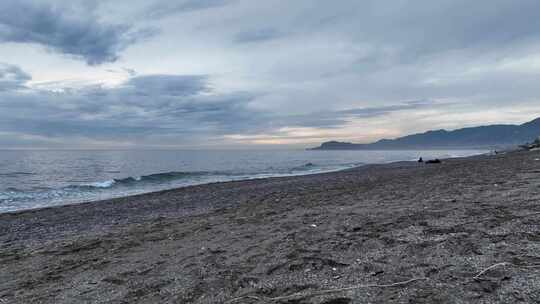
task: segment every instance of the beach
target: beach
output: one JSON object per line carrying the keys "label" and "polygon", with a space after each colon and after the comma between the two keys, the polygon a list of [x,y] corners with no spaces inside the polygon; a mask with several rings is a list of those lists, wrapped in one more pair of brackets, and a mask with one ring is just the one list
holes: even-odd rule
{"label": "beach", "polygon": [[540,151],[520,151],[503,154],[444,159],[440,165],[409,162],[364,166],[339,172],[208,184],[95,202],[0,214],[0,303],[411,303],[540,303]]}

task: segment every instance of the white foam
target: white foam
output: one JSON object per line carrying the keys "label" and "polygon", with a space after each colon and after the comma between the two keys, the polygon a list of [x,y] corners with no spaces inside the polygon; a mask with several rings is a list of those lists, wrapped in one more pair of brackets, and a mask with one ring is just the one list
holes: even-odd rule
{"label": "white foam", "polygon": [[99,188],[109,188],[113,186],[116,182],[115,180],[106,180],[108,181],[98,182],[88,184],[88,186]]}

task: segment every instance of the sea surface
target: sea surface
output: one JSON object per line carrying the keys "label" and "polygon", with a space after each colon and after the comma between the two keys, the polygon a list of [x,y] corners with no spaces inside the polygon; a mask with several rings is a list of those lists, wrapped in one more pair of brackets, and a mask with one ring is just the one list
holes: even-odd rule
{"label": "sea surface", "polygon": [[0,150],[0,212],[7,212],[58,205],[70,204],[125,196],[192,185],[216,182],[281,176],[302,175],[335,171],[373,163],[384,163],[407,160],[414,160],[421,156],[425,159],[469,156],[487,152],[475,150],[429,151],[316,151],[294,150],[253,151],[235,150],[184,150],[134,151],[116,150],[112,151],[92,150],[85,151],[77,150],[46,151],[26,150]]}

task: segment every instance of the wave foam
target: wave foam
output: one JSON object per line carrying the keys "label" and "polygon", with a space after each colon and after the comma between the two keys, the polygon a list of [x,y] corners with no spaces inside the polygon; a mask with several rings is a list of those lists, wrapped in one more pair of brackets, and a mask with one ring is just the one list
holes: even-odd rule
{"label": "wave foam", "polygon": [[100,182],[96,182],[85,185],[84,186],[99,188],[109,188],[116,184],[116,180],[108,180],[106,181]]}
{"label": "wave foam", "polygon": [[81,185],[71,185],[64,188],[69,188],[98,189],[111,188],[117,186],[131,186],[139,183],[156,184],[163,182],[165,182],[183,179],[187,179],[199,176],[208,175],[212,174],[208,172],[166,172],[164,173],[160,173],[131,177],[102,181],[95,182]]}

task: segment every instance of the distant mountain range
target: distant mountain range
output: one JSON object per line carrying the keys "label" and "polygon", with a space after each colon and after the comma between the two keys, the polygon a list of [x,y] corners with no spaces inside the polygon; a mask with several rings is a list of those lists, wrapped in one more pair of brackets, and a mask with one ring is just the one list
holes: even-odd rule
{"label": "distant mountain range", "polygon": [[331,141],[323,143],[317,147],[310,150],[386,150],[409,149],[457,149],[468,148],[491,149],[500,149],[512,147],[533,141],[540,136],[540,117],[534,120],[520,125],[502,125],[504,124],[464,128],[451,131],[442,130],[434,130],[393,139],[383,139],[373,143],[367,144],[356,144],[347,142]]}

